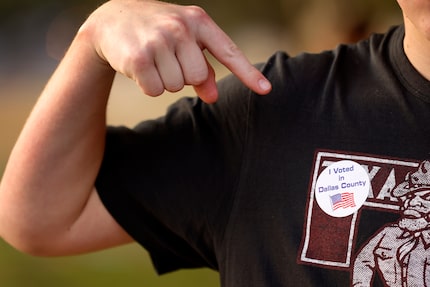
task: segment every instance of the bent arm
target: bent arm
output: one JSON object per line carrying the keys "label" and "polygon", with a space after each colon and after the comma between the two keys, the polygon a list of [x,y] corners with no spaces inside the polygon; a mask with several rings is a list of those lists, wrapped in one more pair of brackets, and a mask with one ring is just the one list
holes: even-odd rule
{"label": "bent arm", "polygon": [[103,206],[94,188],[94,184],[102,159],[104,150],[106,105],[115,73],[120,72],[135,81],[147,95],[157,96],[165,90],[174,91],[180,90],[184,85],[193,85],[203,101],[212,102],[216,100],[217,94],[213,70],[206,60],[203,50],[208,50],[243,81],[248,87],[261,94],[270,92],[270,84],[259,71],[255,69],[233,43],[202,9],[192,6],[188,7],[147,0],[111,0],[97,9],[82,26],[61,63],[46,86],[34,108],[12,152],[0,186],[0,236],[17,248],[38,255],[65,255],[93,251],[129,242],[131,238],[118,226]]}
{"label": "bent arm", "polygon": [[[44,90],[33,110],[12,152],[2,180],[0,194],[0,230],[3,238],[18,248],[33,253],[45,255],[77,253],[89,248],[98,249],[129,240],[119,233],[111,242],[93,241],[94,246],[84,246],[85,234],[77,234],[74,227],[85,209],[92,210],[96,213],[103,213],[102,205],[98,203],[93,186],[102,159],[105,130],[105,108],[115,72],[99,59],[91,46],[88,31],[83,30],[78,34],[66,55]],[[105,216],[100,221],[110,221],[109,217]],[[95,246],[101,244],[105,246]]]}

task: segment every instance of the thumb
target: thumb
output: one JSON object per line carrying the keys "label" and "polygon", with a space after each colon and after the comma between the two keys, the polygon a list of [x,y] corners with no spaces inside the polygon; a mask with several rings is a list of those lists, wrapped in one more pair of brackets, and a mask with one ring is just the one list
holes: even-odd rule
{"label": "thumb", "polygon": [[206,103],[210,104],[216,102],[218,98],[218,91],[216,83],[215,72],[212,66],[207,62],[208,70],[208,76],[206,80],[200,84],[198,85],[194,85],[193,87],[199,98]]}

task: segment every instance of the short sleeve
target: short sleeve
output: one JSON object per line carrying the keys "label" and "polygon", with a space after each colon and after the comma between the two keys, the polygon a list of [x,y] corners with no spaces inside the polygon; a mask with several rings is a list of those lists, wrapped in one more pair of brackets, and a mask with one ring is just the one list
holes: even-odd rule
{"label": "short sleeve", "polygon": [[143,122],[133,128],[121,127],[111,127],[107,129],[104,159],[96,183],[96,187],[103,203],[111,214],[128,233],[150,253],[155,267],[160,274],[182,268],[207,267],[217,269],[217,248],[222,242],[226,223],[228,220],[239,178],[247,127],[250,92],[241,85],[232,75],[219,83],[220,100],[216,104],[208,105],[196,98],[185,98],[172,105],[164,116],[157,119]]}

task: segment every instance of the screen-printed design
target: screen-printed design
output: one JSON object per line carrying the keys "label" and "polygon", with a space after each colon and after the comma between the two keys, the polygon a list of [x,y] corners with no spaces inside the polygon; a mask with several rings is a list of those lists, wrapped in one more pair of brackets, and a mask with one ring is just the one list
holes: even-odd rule
{"label": "screen-printed design", "polygon": [[[377,275],[385,286],[430,286],[430,161],[416,161],[393,159],[386,159],[374,156],[362,155],[352,155],[321,151],[316,154],[313,173],[310,184],[308,203],[301,250],[298,257],[299,263],[319,266],[323,268],[342,269],[351,271],[351,286],[370,286]],[[326,168],[337,162],[347,160],[360,164],[367,173],[370,179],[369,194],[362,207],[352,214],[345,217],[333,217],[322,210],[316,201],[316,192],[317,180]],[[374,232],[367,235],[363,239],[363,233],[358,227],[369,225],[362,225],[363,215],[367,212],[372,212],[378,225]],[[333,206],[338,209],[347,208],[354,204],[348,194],[334,193]],[[379,218],[392,218],[380,224]]]}

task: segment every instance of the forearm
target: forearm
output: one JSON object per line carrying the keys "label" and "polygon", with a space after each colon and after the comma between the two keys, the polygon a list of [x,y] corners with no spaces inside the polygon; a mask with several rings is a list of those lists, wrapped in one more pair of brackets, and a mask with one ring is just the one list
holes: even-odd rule
{"label": "forearm", "polygon": [[264,77],[246,58],[230,39],[201,8],[193,6],[181,6],[150,0],[118,0],[107,2],[92,13],[82,27],[63,60],[47,85],[28,120],[10,157],[0,188],[0,235],[14,246],[32,253],[54,255],[73,254],[123,244],[131,240],[112,218],[99,199],[93,185],[103,156],[105,125],[105,110],[115,71],[129,77],[149,96],[159,96],[165,91],[178,91],[186,85],[194,86],[199,96],[208,103],[216,101],[217,91],[214,72],[202,50],[207,50],[241,79],[246,85],[257,93],[266,94],[270,91],[270,84]]}
{"label": "forearm", "polygon": [[[38,233],[47,236],[56,236],[62,230],[69,228],[77,218],[87,201],[102,158],[104,141],[105,121],[105,108],[115,72],[99,59],[91,44],[89,31],[83,30],[77,36],[66,55],[39,98],[14,148],[5,171],[0,188],[0,231],[8,230],[7,234],[15,241],[21,236],[32,234],[31,228],[38,228]],[[16,230],[19,234],[9,231]]]}

